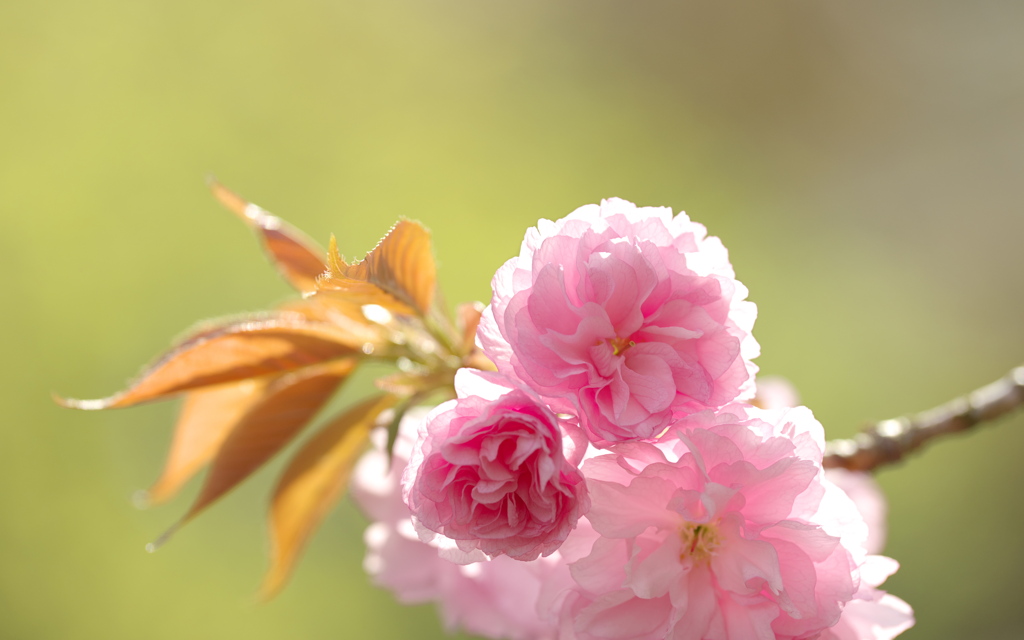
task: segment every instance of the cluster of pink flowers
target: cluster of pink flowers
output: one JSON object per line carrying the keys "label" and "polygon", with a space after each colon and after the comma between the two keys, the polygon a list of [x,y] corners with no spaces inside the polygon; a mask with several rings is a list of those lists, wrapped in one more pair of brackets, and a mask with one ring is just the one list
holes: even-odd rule
{"label": "cluster of pink flowers", "polygon": [[367,454],[356,470],[352,492],[374,522],[367,532],[367,572],[406,603],[437,601],[446,623],[489,638],[587,640],[754,640],[783,639],[881,640],[895,637],[914,622],[908,605],[877,588],[898,566],[880,555],[883,504],[869,477],[832,477],[823,470],[824,430],[808,409],[754,395],[758,346],[751,333],[757,311],[733,272],[722,243],[684,215],[614,199],[581,208],[557,222],[544,220],[528,231],[519,254],[499,269],[476,339],[498,372],[459,371],[455,398],[424,414],[405,416],[390,466],[379,448]]}

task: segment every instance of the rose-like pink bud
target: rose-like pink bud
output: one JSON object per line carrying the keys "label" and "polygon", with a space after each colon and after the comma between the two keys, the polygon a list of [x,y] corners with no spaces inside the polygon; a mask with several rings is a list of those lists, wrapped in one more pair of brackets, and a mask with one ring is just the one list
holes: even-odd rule
{"label": "rose-like pink bud", "polygon": [[623,441],[653,439],[680,416],[751,397],[758,345],[750,334],[757,310],[746,298],[746,288],[736,280],[726,252],[719,239],[706,236],[706,228],[667,208],[639,207],[622,200],[613,199],[580,208],[557,222],[542,220],[526,234],[519,256],[502,265],[492,281],[493,299],[482,318],[477,337],[482,349],[502,373],[521,382],[549,401],[557,411],[577,413],[592,442],[600,446]]}
{"label": "rose-like pink bud", "polygon": [[541,618],[538,612],[542,587],[552,588],[569,580],[567,568],[559,553],[530,562],[522,562],[501,556],[466,565],[455,564],[439,554],[438,547],[419,540],[401,495],[401,478],[414,446],[419,428],[428,411],[419,407],[408,412],[401,421],[390,464],[384,450],[387,437],[383,429],[373,432],[372,445],[355,467],[351,482],[351,495],[372,521],[364,536],[367,546],[364,566],[376,585],[392,591],[399,602],[409,604],[435,603],[448,632],[460,630],[473,635],[504,640],[556,640],[558,630],[553,622]]}
{"label": "rose-like pink bud", "polygon": [[462,369],[455,379],[459,397],[434,408],[425,421],[403,480],[404,498],[419,525],[455,541],[462,552],[480,551],[490,556],[503,554],[519,560],[531,560],[556,550],[589,506],[583,475],[563,456],[563,433],[557,416],[529,392],[509,386],[500,375]]}

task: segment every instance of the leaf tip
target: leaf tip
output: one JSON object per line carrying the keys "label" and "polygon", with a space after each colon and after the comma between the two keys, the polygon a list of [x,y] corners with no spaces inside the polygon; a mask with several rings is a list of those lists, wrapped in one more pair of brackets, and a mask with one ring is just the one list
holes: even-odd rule
{"label": "leaf tip", "polygon": [[143,510],[150,508],[153,504],[152,496],[148,490],[136,490],[131,497],[131,503],[136,509]]}
{"label": "leaf tip", "polygon": [[133,497],[133,502],[138,509],[147,509],[164,503],[176,494],[184,480],[180,482],[174,482],[174,479],[168,479],[166,471],[162,477],[146,490],[140,490],[135,493]]}
{"label": "leaf tip", "polygon": [[339,254],[336,236],[332,233],[330,236],[328,247],[327,264],[331,273],[342,273],[344,260]]}
{"label": "leaf tip", "polygon": [[263,209],[256,205],[249,202],[220,183],[210,175],[207,180],[207,184],[212,193],[219,203],[231,212],[244,219],[251,222],[258,221],[266,215]]}
{"label": "leaf tip", "polygon": [[145,546],[145,550],[149,553],[154,553],[169,541],[180,527],[182,523],[181,521],[173,525],[156,539]]}
{"label": "leaf tip", "polygon": [[284,580],[277,576],[269,574],[260,587],[258,592],[255,597],[256,601],[261,604],[266,604],[278,595],[281,591],[284,584]]}
{"label": "leaf tip", "polygon": [[68,398],[61,396],[55,392],[51,392],[51,397],[53,401],[61,407],[82,410],[101,410],[109,407],[112,403],[111,398],[97,399],[82,399]]}

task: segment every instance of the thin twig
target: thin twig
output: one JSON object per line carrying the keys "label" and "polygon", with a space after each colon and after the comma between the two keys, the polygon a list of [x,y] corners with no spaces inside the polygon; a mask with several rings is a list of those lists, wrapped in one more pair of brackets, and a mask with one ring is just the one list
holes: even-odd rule
{"label": "thin twig", "polygon": [[884,465],[896,462],[933,439],[949,434],[967,430],[981,423],[999,418],[1024,404],[1024,365],[1014,369],[1001,379],[964,396],[932,409],[912,416],[885,420],[872,425],[851,439],[828,441],[823,463],[826,468],[838,467],[858,471],[870,471]]}

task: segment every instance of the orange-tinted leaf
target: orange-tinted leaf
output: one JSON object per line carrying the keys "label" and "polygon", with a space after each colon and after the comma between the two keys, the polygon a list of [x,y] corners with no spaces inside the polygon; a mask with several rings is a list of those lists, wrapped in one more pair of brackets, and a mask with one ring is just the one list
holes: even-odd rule
{"label": "orange-tinted leaf", "polygon": [[375,379],[374,384],[379,390],[398,395],[410,396],[422,390],[426,387],[424,376],[413,373],[396,372],[391,374],[381,376]]}
{"label": "orange-tinted leaf", "polygon": [[462,358],[462,366],[495,372],[498,368],[475,346],[475,336],[484,306],[480,302],[475,303],[466,303],[459,306],[457,310],[458,327],[461,336]]}
{"label": "orange-tinted leaf", "polygon": [[463,353],[469,353],[474,349],[476,332],[484,309],[484,304],[478,302],[460,304],[457,309],[457,314],[458,326],[461,333],[462,341],[461,347]]}
{"label": "orange-tinted leaf", "polygon": [[359,304],[378,304],[400,313],[408,313],[409,308],[423,315],[428,314],[433,303],[436,284],[436,266],[433,258],[429,233],[420,223],[401,219],[362,261],[349,265],[339,256],[333,237],[328,252],[329,273],[319,279],[317,286],[318,292],[338,292],[359,301]]}
{"label": "orange-tinted leaf", "polygon": [[268,385],[275,379],[268,376],[189,392],[184,399],[176,426],[173,441],[162,475],[144,495],[144,503],[149,505],[162,503],[175,495],[190,478],[213,458],[226,438],[249,410],[263,399]]}
{"label": "orange-tinted leaf", "polygon": [[200,330],[166,353],[147,369],[127,390],[104,399],[90,400],[58,399],[67,407],[89,410],[124,407],[147,401],[161,399],[188,390],[266,375],[290,371],[331,360],[362,353],[362,343],[333,325],[306,321],[298,313],[265,315],[251,320],[234,321]]}
{"label": "orange-tinted leaf", "polygon": [[360,305],[352,303],[341,298],[332,298],[318,295],[288,302],[278,308],[285,311],[298,313],[310,321],[331,324],[350,337],[352,344],[360,344],[364,353],[371,354],[390,345],[391,331],[380,324],[368,320]]}
{"label": "orange-tinted leaf", "polygon": [[268,386],[262,399],[252,407],[230,433],[217,452],[199,495],[187,513],[154,544],[158,546],[167,540],[175,531],[248,477],[294,438],[311,420],[355,367],[357,360],[349,360],[289,374],[274,381]]}
{"label": "orange-tinted leaf", "polygon": [[322,257],[325,253],[316,243],[299,230],[254,204],[247,201],[217,182],[211,179],[210,188],[220,203],[247,222],[260,234],[264,248],[282,275],[300,292],[314,292],[316,279],[327,269]]}
{"label": "orange-tinted leaf", "polygon": [[410,396],[428,393],[446,387],[453,388],[455,370],[446,368],[422,373],[408,372],[398,372],[378,377],[375,381],[375,386],[382,391],[401,396]]}
{"label": "orange-tinted leaf", "polygon": [[389,394],[365,401],[333,420],[307,442],[293,459],[279,481],[272,502],[270,516],[273,545],[272,562],[261,589],[264,599],[273,596],[286,582],[302,549],[312,533],[333,505],[343,494],[355,460],[362,451],[370,431],[380,413],[394,405],[397,399]]}
{"label": "orange-tinted leaf", "polygon": [[319,299],[332,306],[342,309],[351,314],[360,309],[365,305],[377,305],[393,313],[403,315],[412,315],[416,313],[415,308],[370,281],[358,279],[362,274],[356,273],[341,257],[337,250],[336,239],[332,235],[328,249],[328,258],[329,271],[318,280],[314,299]]}

